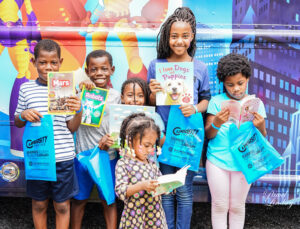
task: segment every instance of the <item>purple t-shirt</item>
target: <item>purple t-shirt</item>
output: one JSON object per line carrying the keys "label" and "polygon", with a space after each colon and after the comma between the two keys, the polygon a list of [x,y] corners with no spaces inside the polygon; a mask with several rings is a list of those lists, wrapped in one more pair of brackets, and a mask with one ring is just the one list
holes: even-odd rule
{"label": "purple t-shirt", "polygon": [[[209,78],[207,69],[206,65],[202,62],[198,60],[195,59],[193,60],[194,64],[194,104],[198,104],[202,99],[210,100],[211,94],[210,96]],[[168,62],[167,59],[155,59],[151,61],[151,62],[148,69],[147,80],[148,84],[150,81],[150,79],[155,79],[156,77],[155,71],[156,69],[156,63]],[[165,126],[167,130],[167,123],[170,110],[170,106],[157,106],[156,109],[157,113],[159,113],[165,125]]]}

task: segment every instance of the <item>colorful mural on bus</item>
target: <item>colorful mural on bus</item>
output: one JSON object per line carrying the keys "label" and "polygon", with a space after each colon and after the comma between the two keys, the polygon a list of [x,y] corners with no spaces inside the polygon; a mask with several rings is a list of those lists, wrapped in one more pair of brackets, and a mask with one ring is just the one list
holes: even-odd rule
{"label": "colorful mural on bus", "polygon": [[[253,183],[247,202],[260,203],[300,204],[300,182],[298,178],[300,171],[300,67],[298,63],[300,56],[300,5],[295,1],[285,0],[281,1],[273,0],[204,0],[200,1],[184,0],[79,0],[75,1],[61,0],[44,1],[38,0],[0,0],[0,7],[0,172],[0,195],[21,195],[24,191],[24,168],[22,154],[22,130],[15,128],[13,121],[13,115],[16,108],[19,88],[22,83],[36,78],[37,74],[31,61],[35,44],[41,39],[48,38],[55,40],[61,45],[64,60],[61,71],[76,71],[76,82],[85,78],[83,69],[86,55],[94,49],[105,49],[112,54],[116,70],[111,80],[111,86],[120,91],[121,83],[128,78],[136,76],[146,79],[148,65],[156,56],[156,37],[162,22],[179,6],[189,6],[193,11],[197,20],[197,47],[196,58],[206,63],[209,70],[211,93],[215,95],[223,91],[223,87],[218,81],[216,75],[217,62],[223,56],[231,52],[243,54],[252,62],[252,76],[248,88],[249,94],[255,94],[264,101],[267,113],[266,127],[268,132],[267,139],[284,158],[285,163],[271,174]],[[12,170],[20,171],[17,178],[9,175]],[[198,200],[208,200],[207,196]]]}

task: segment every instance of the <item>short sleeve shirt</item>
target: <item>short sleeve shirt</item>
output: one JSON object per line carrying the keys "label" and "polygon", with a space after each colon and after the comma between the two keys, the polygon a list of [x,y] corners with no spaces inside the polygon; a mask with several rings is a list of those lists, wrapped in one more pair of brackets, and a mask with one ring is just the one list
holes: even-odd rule
{"label": "short sleeve shirt", "polygon": [[[231,171],[239,171],[239,165],[235,161],[230,151],[229,130],[230,123],[224,123],[220,128],[217,133],[215,137],[209,140],[207,152],[207,158],[210,162],[219,167]],[[221,102],[231,99],[225,94],[227,93],[223,93],[212,97],[209,103],[207,111],[208,114],[216,115],[217,113],[221,111]],[[258,112],[262,117],[266,118],[266,114],[264,105],[261,101]]]}

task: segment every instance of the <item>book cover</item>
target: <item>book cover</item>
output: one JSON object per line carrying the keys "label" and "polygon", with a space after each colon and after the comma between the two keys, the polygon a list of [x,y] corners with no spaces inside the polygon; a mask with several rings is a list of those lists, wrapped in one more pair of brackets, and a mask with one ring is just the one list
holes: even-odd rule
{"label": "book cover", "polygon": [[126,105],[122,104],[110,104],[109,107],[109,116],[110,134],[114,141],[114,144],[109,148],[119,148],[120,146],[120,138],[119,140],[120,129],[122,122],[126,117],[133,113],[138,113],[142,112],[149,116],[150,118],[155,112],[155,107],[149,106]]}
{"label": "book cover", "polygon": [[67,101],[70,97],[71,96],[75,96],[74,74],[73,72],[49,72],[48,75],[48,113],[51,114],[75,114],[75,111],[71,111],[67,105]]}
{"label": "book cover", "polygon": [[169,63],[156,63],[156,79],[161,85],[164,91],[156,93],[156,105],[170,105],[189,104],[193,104],[194,94],[193,95],[194,83],[194,62],[171,62]]}
{"label": "book cover", "polygon": [[228,122],[234,123],[239,128],[241,124],[247,121],[251,121],[254,119],[253,112],[258,112],[259,107],[261,100],[254,95],[251,95],[247,96],[239,102],[240,101],[234,100],[229,100],[222,102],[221,106],[221,110],[222,109],[228,108],[230,111]]}
{"label": "book cover", "polygon": [[159,177],[158,176],[157,182],[158,180],[159,185],[156,189],[155,192],[152,193],[152,196],[155,196],[163,194],[167,194],[171,192],[175,189],[185,184],[185,180],[187,172],[187,171],[190,166],[184,166],[184,167],[177,171],[176,173],[172,174],[163,175]]}
{"label": "book cover", "polygon": [[81,101],[83,108],[82,119],[81,124],[90,126],[99,127],[101,123],[103,115],[105,108],[107,98],[109,91],[105,89],[99,88],[95,88],[91,90],[87,90],[84,86],[81,95]]}

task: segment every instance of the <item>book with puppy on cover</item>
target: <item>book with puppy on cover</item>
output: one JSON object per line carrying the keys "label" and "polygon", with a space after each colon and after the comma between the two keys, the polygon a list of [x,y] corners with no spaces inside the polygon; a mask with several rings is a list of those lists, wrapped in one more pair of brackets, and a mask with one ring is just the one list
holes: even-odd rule
{"label": "book with puppy on cover", "polygon": [[249,95],[239,101],[235,100],[229,100],[223,101],[221,105],[221,109],[223,109],[228,108],[230,112],[228,122],[234,123],[238,128],[239,128],[241,124],[247,121],[252,121],[254,118],[253,112],[258,112],[259,107],[261,102],[261,100],[254,95]]}
{"label": "book with puppy on cover", "polygon": [[172,105],[189,104],[193,104],[194,96],[193,92],[194,86],[194,62],[168,62],[166,63],[156,63],[156,79],[161,85],[164,91],[156,93],[156,105],[160,106],[161,105]]}

